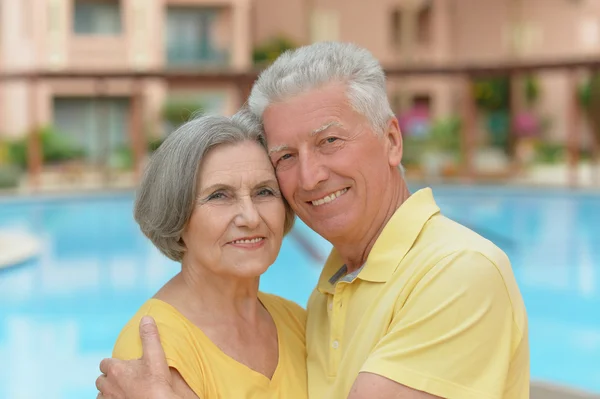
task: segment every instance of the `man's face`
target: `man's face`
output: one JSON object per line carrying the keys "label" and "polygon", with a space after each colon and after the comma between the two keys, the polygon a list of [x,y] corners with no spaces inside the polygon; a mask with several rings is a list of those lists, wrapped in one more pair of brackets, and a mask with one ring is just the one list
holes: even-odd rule
{"label": "man's face", "polygon": [[346,87],[341,84],[331,84],[293,97],[285,101],[270,105],[262,115],[269,148],[269,153],[283,194],[299,217],[310,227],[329,241],[361,239],[384,211],[386,190],[401,160],[401,140],[397,122],[393,119],[383,134],[376,134],[366,118],[351,107],[346,96]]}

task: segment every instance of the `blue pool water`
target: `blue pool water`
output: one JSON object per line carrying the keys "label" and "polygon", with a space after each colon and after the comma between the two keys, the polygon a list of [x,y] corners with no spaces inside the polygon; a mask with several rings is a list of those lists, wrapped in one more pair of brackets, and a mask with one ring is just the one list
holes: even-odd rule
{"label": "blue pool water", "polygon": [[[0,398],[37,399],[55,399],[93,398],[97,394],[94,386],[100,360],[109,355],[119,330],[141,304],[177,271],[177,265],[160,255],[139,232],[131,216],[132,198],[128,193],[118,195],[64,199],[0,199],[0,230],[15,229],[36,234],[43,240],[43,251],[39,257],[16,267],[0,271]],[[529,314],[533,379],[553,382],[600,393],[600,212],[600,195],[576,194],[497,188],[438,187],[433,190],[443,212],[497,243],[510,256]],[[317,254],[326,255],[329,245],[299,222],[292,236],[286,238],[280,257],[260,282],[262,290],[279,294],[304,305],[319,275],[319,262],[314,255],[307,254],[297,237],[303,237],[317,247]]]}

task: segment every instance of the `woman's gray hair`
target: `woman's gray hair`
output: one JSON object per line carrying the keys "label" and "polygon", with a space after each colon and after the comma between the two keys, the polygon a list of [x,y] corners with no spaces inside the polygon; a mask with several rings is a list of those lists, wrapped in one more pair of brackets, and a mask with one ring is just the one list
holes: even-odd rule
{"label": "woman's gray hair", "polygon": [[283,53],[276,61],[261,73],[252,90],[248,100],[248,105],[253,114],[261,120],[264,112],[270,104],[284,100],[301,93],[334,82],[345,83],[348,88],[347,95],[351,106],[370,121],[372,128],[378,133],[383,134],[393,113],[387,97],[385,75],[380,64],[369,51],[350,43],[332,42],[320,42]]}
{"label": "woman's gray hair", "polygon": [[[222,116],[204,116],[188,121],[168,136],[152,156],[143,176],[136,198],[134,208],[134,218],[143,232],[163,254],[175,261],[181,261],[186,250],[181,234],[188,222],[194,209],[200,163],[209,150],[223,144],[230,144],[247,141],[257,142],[266,150],[266,144],[261,124],[251,113],[244,109],[230,118]],[[284,235],[292,228],[295,216],[287,201],[282,197],[286,211]]]}

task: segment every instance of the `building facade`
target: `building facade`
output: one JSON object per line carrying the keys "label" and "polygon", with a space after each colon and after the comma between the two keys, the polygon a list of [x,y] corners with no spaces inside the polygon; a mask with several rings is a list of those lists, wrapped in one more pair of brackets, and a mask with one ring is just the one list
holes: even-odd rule
{"label": "building facade", "polygon": [[[91,74],[99,76],[112,73],[141,73],[149,71],[185,71],[211,70],[244,71],[251,67],[250,21],[251,0],[0,0],[0,73],[16,75],[42,71],[69,74]],[[131,128],[135,94],[140,94],[145,132],[154,129],[164,104],[171,99],[201,103],[207,112],[232,114],[240,102],[238,91],[232,85],[204,83],[187,87],[171,87],[160,77],[134,81],[129,78],[94,79],[67,77],[60,79],[32,79],[28,77],[0,82],[0,136],[18,137],[26,134],[32,127],[51,125],[63,134],[72,136],[92,157],[99,151],[99,137],[109,136],[111,145],[118,146],[128,140],[128,132]]]}
{"label": "building facade", "polygon": [[[252,47],[277,36],[286,36],[298,45],[323,40],[351,41],[370,49],[385,67],[412,63],[420,65],[485,64],[510,60],[558,59],[600,56],[600,2],[592,0],[156,0],[0,0],[0,73],[17,73],[31,71],[87,72],[91,73],[195,70],[246,71],[252,68]],[[167,100],[175,98],[190,98],[200,101],[209,112],[231,114],[243,101],[235,85],[205,82],[187,87],[171,87],[161,78],[146,79],[139,85],[126,78],[102,80],[64,79],[32,82],[25,79],[14,79],[0,83],[0,135],[11,137],[23,135],[33,126],[51,124],[93,149],[98,128],[118,141],[126,139],[134,92],[142,93],[145,124],[158,123],[156,117]],[[435,117],[459,112],[459,81],[445,77],[412,77],[408,79],[389,79],[389,95],[396,110],[412,103],[426,104]],[[564,140],[569,99],[568,76],[558,72],[539,75],[541,91],[552,95],[542,95],[538,107],[541,113],[552,116],[549,137]]]}

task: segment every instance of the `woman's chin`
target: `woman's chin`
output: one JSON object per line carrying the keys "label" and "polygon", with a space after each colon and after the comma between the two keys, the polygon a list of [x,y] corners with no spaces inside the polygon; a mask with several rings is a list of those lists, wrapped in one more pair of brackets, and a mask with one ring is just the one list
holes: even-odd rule
{"label": "woman's chin", "polygon": [[269,268],[270,264],[249,262],[244,264],[238,264],[232,272],[236,277],[243,278],[258,278],[262,276]]}

